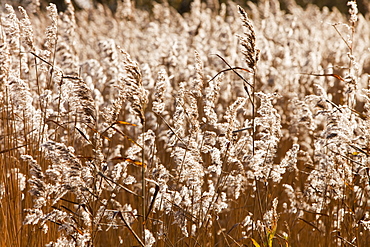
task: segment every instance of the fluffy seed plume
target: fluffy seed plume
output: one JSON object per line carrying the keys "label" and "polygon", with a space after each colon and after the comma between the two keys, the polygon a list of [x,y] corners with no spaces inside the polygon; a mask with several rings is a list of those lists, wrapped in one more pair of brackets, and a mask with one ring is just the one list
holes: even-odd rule
{"label": "fluffy seed plume", "polygon": [[76,80],[75,81],[75,92],[76,96],[79,101],[80,106],[82,109],[83,114],[87,123],[93,123],[96,121],[95,106],[93,98],[92,98],[90,89],[89,89],[84,81],[80,79]]}
{"label": "fluffy seed plume", "polygon": [[349,10],[350,18],[350,22],[353,26],[358,20],[358,11],[357,4],[355,0],[352,0],[347,2],[347,6],[350,6]]}
{"label": "fluffy seed plume", "polygon": [[259,50],[255,48],[255,42],[256,36],[255,34],[253,25],[251,21],[248,17],[246,11],[245,13],[244,9],[239,6],[238,5],[239,12],[241,16],[241,19],[245,28],[244,34],[245,36],[244,37],[240,36],[239,35],[239,39],[243,48],[242,52],[245,57],[247,64],[249,68],[254,69],[258,60]]}
{"label": "fluffy seed plume", "polygon": [[165,85],[169,83],[168,81],[169,79],[167,74],[165,70],[163,68],[158,74],[158,79],[155,87],[155,91],[153,105],[153,112],[160,114],[164,111],[165,107],[165,102],[164,104],[165,98],[164,100],[165,90]]}
{"label": "fluffy seed plume", "polygon": [[25,45],[32,51],[35,51],[34,43],[33,38],[34,40],[33,29],[29,17],[26,11],[23,7],[19,6],[18,8],[22,16],[22,18],[20,21],[20,27],[22,40]]}
{"label": "fluffy seed plume", "polygon": [[123,62],[125,66],[126,75],[123,79],[126,85],[126,96],[129,100],[131,102],[133,111],[137,114],[140,119],[141,123],[143,124],[145,120],[144,111],[145,106],[148,101],[147,97],[149,93],[143,88],[142,79],[142,75],[141,71],[137,62],[133,61],[128,53],[122,50],[121,49],[121,53],[123,57]]}

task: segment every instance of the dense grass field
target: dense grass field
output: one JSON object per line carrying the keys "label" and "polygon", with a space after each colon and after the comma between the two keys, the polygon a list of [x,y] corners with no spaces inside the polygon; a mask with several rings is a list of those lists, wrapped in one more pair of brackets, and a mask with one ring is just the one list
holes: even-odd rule
{"label": "dense grass field", "polygon": [[60,13],[53,4],[42,10],[34,0],[19,9],[3,3],[0,8],[0,246],[238,246],[291,247],[369,246],[370,240],[370,25],[369,18],[358,14],[355,1],[348,1],[348,14],[310,5],[303,9],[290,0],[286,11],[282,11],[277,0],[267,0],[242,8],[232,3],[211,6],[196,0],[192,3],[190,12],[181,15],[167,4],[154,4],[152,12],[137,9],[130,0],[120,2],[114,14],[103,5],[78,11],[66,0],[67,9]]}

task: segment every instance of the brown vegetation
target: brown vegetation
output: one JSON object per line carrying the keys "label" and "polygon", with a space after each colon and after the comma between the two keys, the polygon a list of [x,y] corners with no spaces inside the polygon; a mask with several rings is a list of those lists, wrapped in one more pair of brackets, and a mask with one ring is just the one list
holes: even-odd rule
{"label": "brown vegetation", "polygon": [[194,1],[189,12],[182,16],[167,5],[154,4],[153,13],[136,9],[130,0],[120,2],[114,15],[102,6],[76,12],[69,0],[67,10],[60,14],[52,3],[45,14],[39,10],[35,0],[24,8],[14,9],[9,5],[2,5],[0,28],[0,246],[316,246],[366,246],[370,241],[370,169],[369,80],[369,20],[358,14],[355,2],[349,1],[349,20],[339,12],[310,6],[306,10],[291,2],[288,14],[281,11],[277,0],[262,1],[259,5],[250,3],[245,11],[231,2],[214,12],[199,1]]}

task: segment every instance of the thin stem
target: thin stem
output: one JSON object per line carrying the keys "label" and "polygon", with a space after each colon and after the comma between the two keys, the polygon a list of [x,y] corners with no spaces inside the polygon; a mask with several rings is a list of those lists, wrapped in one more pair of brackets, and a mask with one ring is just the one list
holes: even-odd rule
{"label": "thin stem", "polygon": [[142,226],[142,239],[145,246],[145,239],[146,219],[146,189],[145,168],[145,144],[145,119],[142,124],[142,150],[141,148],[142,154],[142,161],[141,159],[142,164],[141,168],[142,184],[142,215],[143,219]]}
{"label": "thin stem", "polygon": [[253,157],[255,154],[255,142],[256,138],[255,119],[256,115],[255,102],[255,92],[256,84],[255,86],[256,78],[256,70],[254,67],[253,72],[253,79],[252,96],[252,132],[253,138],[252,147],[252,151]]}

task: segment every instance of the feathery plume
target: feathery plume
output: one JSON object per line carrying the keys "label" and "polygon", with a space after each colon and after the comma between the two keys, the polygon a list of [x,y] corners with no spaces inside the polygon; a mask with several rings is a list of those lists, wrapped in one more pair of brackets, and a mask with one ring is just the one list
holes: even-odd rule
{"label": "feathery plume", "polygon": [[238,5],[239,12],[241,16],[241,19],[245,28],[245,29],[244,33],[245,37],[239,36],[239,39],[243,48],[242,52],[245,57],[248,67],[254,70],[258,60],[259,54],[259,50],[255,48],[255,43],[256,37],[253,25],[247,14],[244,10],[244,9],[239,6]]}
{"label": "feathery plume", "polygon": [[47,27],[46,32],[46,38],[45,47],[48,51],[50,57],[52,53],[53,54],[57,41],[58,25],[58,14],[56,5],[52,3],[50,3],[50,5],[45,9],[47,9],[48,17],[50,18],[51,22],[50,26]]}
{"label": "feathery plume", "polygon": [[140,120],[142,125],[145,121],[145,116],[144,111],[146,106],[148,102],[148,91],[143,88],[141,71],[139,67],[138,63],[133,61],[128,53],[121,49],[121,53],[123,56],[123,62],[126,71],[126,75],[122,78],[125,83],[125,95],[128,99],[132,106],[132,110],[136,113]]}
{"label": "feathery plume", "polygon": [[155,88],[154,98],[153,105],[152,109],[154,113],[159,114],[163,113],[163,112],[165,108],[165,102],[164,104],[165,98],[164,99],[165,93],[165,86],[169,84],[169,79],[167,74],[165,70],[163,68],[158,74],[158,78],[156,83]]}
{"label": "feathery plume", "polygon": [[26,51],[28,52],[30,51],[34,52],[35,51],[34,40],[33,42],[34,37],[32,25],[28,15],[26,11],[23,7],[19,6],[18,8],[22,16],[22,18],[20,21],[20,28],[22,41],[26,47],[27,47],[30,49]]}
{"label": "feathery plume", "polygon": [[347,2],[347,6],[350,6],[349,10],[350,18],[350,22],[352,26],[355,25],[355,24],[358,20],[358,10],[356,0],[351,0]]}

